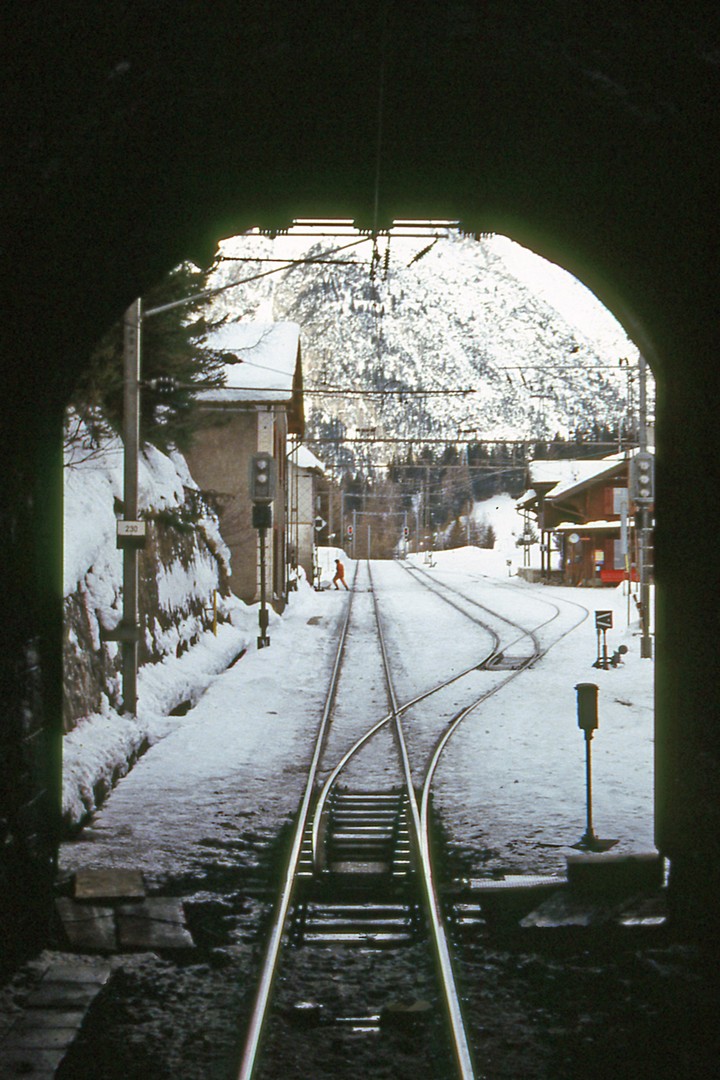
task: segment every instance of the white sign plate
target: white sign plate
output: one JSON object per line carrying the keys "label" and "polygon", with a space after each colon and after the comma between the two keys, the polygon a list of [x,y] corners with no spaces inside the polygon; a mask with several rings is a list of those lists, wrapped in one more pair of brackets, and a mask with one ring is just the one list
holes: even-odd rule
{"label": "white sign plate", "polygon": [[146,521],[117,520],[117,538],[130,537],[138,538],[146,536]]}

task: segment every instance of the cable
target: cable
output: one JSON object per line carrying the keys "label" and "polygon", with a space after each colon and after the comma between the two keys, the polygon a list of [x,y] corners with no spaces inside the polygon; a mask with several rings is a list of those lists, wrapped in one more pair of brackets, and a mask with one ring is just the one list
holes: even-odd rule
{"label": "cable", "polygon": [[[288,263],[226,285],[213,288],[170,303],[143,311],[143,319],[174,309],[197,300],[215,296],[232,288],[257,280],[286,269],[291,269],[295,263]],[[336,248],[329,252],[322,252],[322,256],[330,255],[357,246],[370,240],[370,236],[363,236],[345,245]],[[320,259],[321,255],[300,261],[309,264]]]}

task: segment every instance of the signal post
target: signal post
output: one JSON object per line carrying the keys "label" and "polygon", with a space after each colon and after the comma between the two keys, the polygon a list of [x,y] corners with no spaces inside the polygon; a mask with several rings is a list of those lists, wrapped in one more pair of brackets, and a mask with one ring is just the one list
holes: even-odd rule
{"label": "signal post", "polygon": [[276,484],[276,464],[272,455],[266,452],[260,452],[252,456],[250,463],[250,495],[252,502],[252,526],[258,530],[260,561],[260,597],[258,649],[269,646],[270,640],[267,633],[269,618],[266,600],[266,546],[267,530],[272,528],[272,502],[274,497]]}

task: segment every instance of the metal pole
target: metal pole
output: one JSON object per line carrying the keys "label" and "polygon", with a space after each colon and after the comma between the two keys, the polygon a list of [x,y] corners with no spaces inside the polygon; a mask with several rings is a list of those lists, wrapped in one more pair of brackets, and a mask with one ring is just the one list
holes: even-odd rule
{"label": "metal pole", "polygon": [[[637,510],[639,520],[639,564],[641,619],[641,658],[652,658],[652,642],[650,636],[650,590],[647,561],[648,545],[648,510],[644,507]],[[647,452],[647,372],[645,358],[640,354],[638,363],[639,383],[639,452]]]}
{"label": "metal pole", "polygon": [[260,632],[257,643],[259,649],[270,644],[270,641],[267,635],[267,631],[269,619],[266,603],[266,552],[265,547],[267,530],[264,528],[259,528],[260,557],[260,600],[259,623]]}
{"label": "metal pole", "polygon": [[583,841],[590,843],[596,841],[593,828],[592,809],[592,777],[591,748],[592,732],[588,731],[585,733],[586,745],[586,831]]}
{"label": "metal pole", "polygon": [[[124,455],[124,517],[126,521],[136,521],[138,514],[138,463],[140,436],[139,423],[139,389],[141,354],[141,327],[142,311],[141,300],[137,299],[126,311],[124,319],[124,366],[123,431]],[[123,550],[122,666],[123,711],[133,715],[137,714],[137,681],[139,629],[138,620],[138,549],[127,545]]]}
{"label": "metal pole", "polygon": [[355,547],[356,543],[357,523],[356,519],[357,517],[357,513],[356,509],[353,509],[353,525],[352,548],[352,557],[355,561]]}
{"label": "metal pole", "polygon": [[371,526],[372,525],[368,524],[367,529],[367,557],[369,561],[371,557]]}

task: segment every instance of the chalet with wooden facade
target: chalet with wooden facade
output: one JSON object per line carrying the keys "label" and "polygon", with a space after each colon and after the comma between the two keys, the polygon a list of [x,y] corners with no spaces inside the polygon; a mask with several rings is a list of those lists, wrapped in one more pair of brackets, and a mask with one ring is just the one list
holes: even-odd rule
{"label": "chalet with wooden facade", "polygon": [[207,422],[199,431],[187,456],[190,470],[199,487],[213,499],[219,511],[221,533],[231,552],[231,587],[239,598],[249,603],[259,600],[260,580],[258,531],[252,526],[249,475],[251,458],[258,452],[270,452],[276,461],[277,487],[273,505],[273,522],[266,543],[266,585],[268,598],[277,610],[282,610],[288,598],[288,455],[293,439],[300,439],[304,430],[301,355],[298,325],[292,323],[232,323],[212,337],[212,345],[237,358],[225,366],[226,386],[197,394]]}
{"label": "chalet with wooden facade", "polygon": [[[613,585],[625,579],[638,580],[637,533],[635,525],[635,508],[629,495],[629,470],[633,451],[596,460],[534,461],[528,468],[529,488],[518,503],[518,509],[534,517],[541,536],[541,576],[545,581],[555,577],[571,585]],[[551,569],[551,553],[558,551],[559,568]]]}

